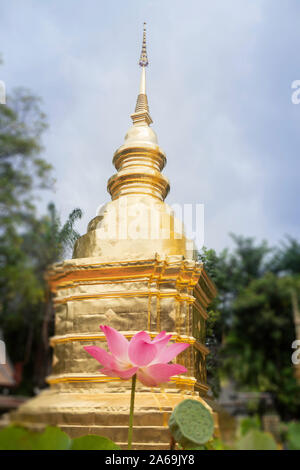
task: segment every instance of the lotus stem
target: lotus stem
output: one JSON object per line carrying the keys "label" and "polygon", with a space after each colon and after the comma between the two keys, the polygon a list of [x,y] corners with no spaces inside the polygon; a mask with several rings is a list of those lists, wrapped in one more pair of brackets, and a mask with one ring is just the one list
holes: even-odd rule
{"label": "lotus stem", "polygon": [[131,394],[130,405],[129,425],[128,434],[128,450],[131,450],[132,446],[132,442],[133,424],[134,404],[135,397],[136,379],[136,373],[132,378]]}

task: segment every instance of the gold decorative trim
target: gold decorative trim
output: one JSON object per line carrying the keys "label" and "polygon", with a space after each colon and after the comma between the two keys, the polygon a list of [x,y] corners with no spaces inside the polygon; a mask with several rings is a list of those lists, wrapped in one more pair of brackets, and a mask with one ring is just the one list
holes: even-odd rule
{"label": "gold decorative trim", "polygon": [[194,389],[199,392],[203,392],[205,394],[208,392],[209,388],[208,386],[199,382],[196,382],[195,385]]}
{"label": "gold decorative trim", "polygon": [[194,344],[193,342],[194,347],[204,354],[204,355],[208,355],[210,352],[210,351],[206,346],[199,342],[195,340]]}
{"label": "gold decorative trim", "polygon": [[[181,262],[169,260],[161,260],[157,257],[150,260],[141,260],[137,262],[122,262],[122,261],[111,263],[98,263],[83,265],[75,265],[71,266],[61,264],[48,272],[47,279],[54,290],[73,282],[96,281],[113,281],[125,279],[129,279],[152,278],[156,275],[162,280],[161,269],[165,272],[166,268],[173,268],[178,266],[179,272],[172,275],[167,273],[164,282],[174,280],[178,283],[188,284],[191,286],[196,286],[200,275],[204,271],[202,266],[197,262],[192,263],[191,266],[186,266],[185,262]],[[65,272],[60,272],[60,269],[65,269]],[[140,271],[136,275],[136,269]]]}
{"label": "gold decorative trim", "polygon": [[193,305],[199,314],[206,320],[208,319],[208,315],[205,310],[198,301],[197,299],[196,299]]}
{"label": "gold decorative trim", "polygon": [[150,292],[148,299],[148,311],[147,322],[148,330],[152,329],[151,328],[151,304],[152,296]]}
{"label": "gold decorative trim", "polygon": [[55,378],[50,376],[49,378],[46,378],[46,382],[50,384],[66,383],[83,382],[90,382],[99,383],[108,382],[115,381],[113,382],[120,381],[121,381],[121,379],[117,377],[100,376],[82,377],[59,377]]}
{"label": "gold decorative trim", "polygon": [[187,294],[181,294],[177,292],[173,293],[165,293],[160,291],[128,292],[124,292],[119,292],[109,293],[91,294],[73,295],[61,298],[54,299],[54,304],[60,304],[75,300],[86,300],[111,298],[130,297],[128,298],[135,297],[148,297],[149,295],[158,297],[159,298],[163,297],[168,298],[174,298],[180,301],[185,301],[189,302],[194,303],[195,299]]}
{"label": "gold decorative trim", "polygon": [[[123,380],[118,377],[111,377],[102,375],[94,376],[96,375],[86,376],[75,375],[73,376],[65,376],[50,376],[46,378],[47,383],[52,384],[64,383],[81,382],[91,382],[95,383],[112,382],[126,382],[129,380]],[[187,385],[194,386],[196,383],[196,378],[190,377],[174,376],[176,377],[171,377],[170,382],[180,385]]]}
{"label": "gold decorative trim", "polygon": [[[73,335],[55,336],[50,339],[51,347],[57,344],[70,342],[75,341],[106,341],[106,336],[102,333],[99,333],[91,335]],[[177,335],[175,332],[170,339],[172,341],[182,343],[187,342],[185,343],[194,344],[196,341],[196,339],[192,337],[188,337]],[[137,332],[129,333],[120,333],[128,339],[131,339]],[[149,336],[153,339],[158,333],[148,332]]]}

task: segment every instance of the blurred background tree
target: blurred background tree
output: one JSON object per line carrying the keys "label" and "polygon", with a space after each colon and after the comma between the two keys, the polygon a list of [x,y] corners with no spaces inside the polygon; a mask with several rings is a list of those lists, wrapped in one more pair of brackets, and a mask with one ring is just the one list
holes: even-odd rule
{"label": "blurred background tree", "polygon": [[11,360],[16,365],[16,370],[23,379],[17,393],[32,394],[34,387],[43,387],[45,376],[49,371],[50,357],[48,338],[53,329],[51,300],[44,278],[44,274],[49,264],[61,260],[79,235],[74,229],[74,224],[81,215],[80,209],[75,209],[64,224],[61,223],[54,204],[49,204],[46,215],[37,215],[36,203],[41,190],[53,188],[52,166],[41,157],[42,152],[41,137],[47,126],[46,117],[41,108],[41,100],[25,89],[17,89],[7,100],[7,104],[0,106],[0,297],[0,324]]}
{"label": "blurred background tree", "polygon": [[292,304],[292,292],[300,293],[300,244],[290,237],[277,248],[270,248],[265,241],[256,245],[254,239],[231,235],[235,244],[232,251],[226,250],[217,255],[215,251],[204,249],[198,258],[205,263],[207,271],[217,285],[218,295],[212,306],[211,320],[214,324],[212,331],[208,330],[208,346],[213,343],[213,354],[210,360],[208,356],[208,375],[214,391],[218,391],[220,379],[227,376],[233,380],[239,390],[250,391],[269,392],[273,398],[275,409],[283,419],[300,418],[300,389],[294,377],[294,369],[291,359],[292,351],[291,346],[296,336]]}

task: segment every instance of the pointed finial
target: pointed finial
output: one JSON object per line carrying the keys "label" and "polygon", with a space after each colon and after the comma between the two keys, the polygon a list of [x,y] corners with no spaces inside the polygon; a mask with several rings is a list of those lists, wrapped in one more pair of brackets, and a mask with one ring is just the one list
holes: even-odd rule
{"label": "pointed finial", "polygon": [[139,92],[136,104],[135,111],[131,116],[134,124],[139,125],[151,125],[152,121],[149,111],[148,101],[146,93],[146,69],[144,68],[148,66],[148,60],[146,46],[146,24],[144,21],[143,34],[143,38],[142,49],[139,64],[142,67]]}
{"label": "pointed finial", "polygon": [[148,66],[148,60],[146,46],[146,22],[144,22],[143,32],[143,36],[142,49],[140,57],[139,64],[141,67],[145,67]]}

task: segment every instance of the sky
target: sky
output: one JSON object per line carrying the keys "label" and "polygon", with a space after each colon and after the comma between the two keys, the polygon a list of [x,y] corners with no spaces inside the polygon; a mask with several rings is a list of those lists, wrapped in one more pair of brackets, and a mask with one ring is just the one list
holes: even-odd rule
{"label": "sky", "polygon": [[300,105],[292,102],[292,83],[300,78],[299,40],[300,36],[300,2],[296,0],[168,0],[0,0],[0,50],[4,62],[0,69],[0,80],[4,80],[8,94],[17,86],[24,86],[43,98],[43,109],[48,116],[49,128],[43,137],[44,156],[54,167],[55,191],[44,193],[39,210],[50,200],[55,202],[63,221],[75,207],[80,207],[85,214],[78,225],[79,232],[85,233],[87,224],[96,214],[97,207],[111,199],[106,190],[107,179],[115,172],[112,162],[113,153],[121,144],[130,125],[138,91],[140,71],[138,65],[142,35],[142,25],[146,20],[149,63],[147,71],[147,91],[151,114],[160,145],[167,154],[167,165],[163,173],[170,179],[171,191],[166,201],[170,204],[205,204],[205,246],[218,250],[231,245],[230,233],[252,236],[276,244],[286,236],[300,237],[300,180],[299,143]]}

